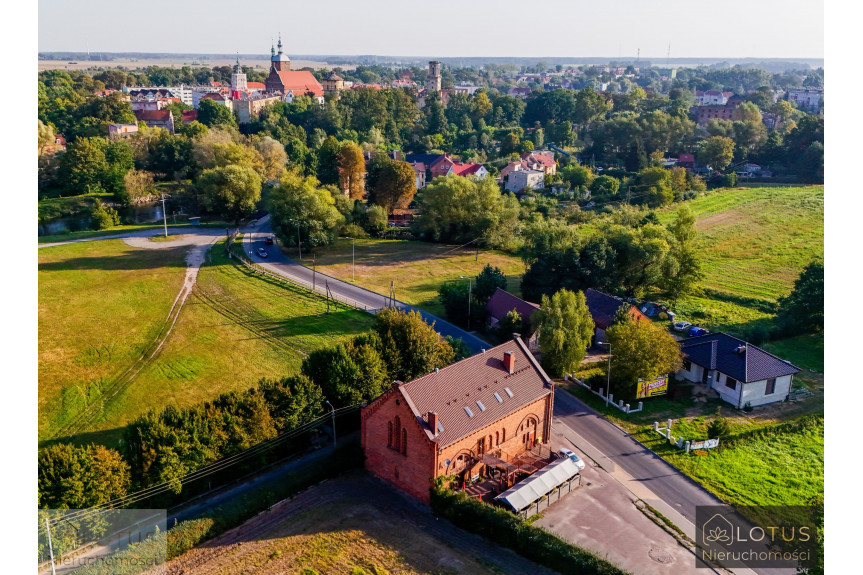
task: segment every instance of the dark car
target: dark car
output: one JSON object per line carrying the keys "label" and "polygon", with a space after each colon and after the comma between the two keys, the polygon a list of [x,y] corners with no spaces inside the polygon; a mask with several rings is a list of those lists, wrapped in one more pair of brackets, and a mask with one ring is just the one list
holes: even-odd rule
{"label": "dark car", "polygon": [[268,245],[273,245],[274,243],[274,238],[272,237],[267,237],[265,240],[265,244]]}
{"label": "dark car", "polygon": [[264,248],[258,248],[257,252],[260,257],[264,258],[268,257],[268,254]]}
{"label": "dark car", "polygon": [[688,336],[690,337],[694,337],[708,334],[710,332],[709,331],[701,327],[692,327],[688,332]]}

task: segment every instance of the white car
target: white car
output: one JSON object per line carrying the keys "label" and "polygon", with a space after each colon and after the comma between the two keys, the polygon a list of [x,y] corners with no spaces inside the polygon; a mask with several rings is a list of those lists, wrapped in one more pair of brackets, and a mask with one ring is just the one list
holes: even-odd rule
{"label": "white car", "polygon": [[269,256],[264,248],[258,248],[257,252],[260,257],[265,258]]}
{"label": "white car", "polygon": [[582,470],[585,468],[585,464],[583,460],[578,457],[572,450],[565,448],[561,448],[558,452],[559,456],[563,458],[568,458],[575,463],[578,470]]}
{"label": "white car", "polygon": [[676,331],[683,332],[689,329],[693,325],[689,322],[683,321],[678,321],[673,324],[673,329]]}

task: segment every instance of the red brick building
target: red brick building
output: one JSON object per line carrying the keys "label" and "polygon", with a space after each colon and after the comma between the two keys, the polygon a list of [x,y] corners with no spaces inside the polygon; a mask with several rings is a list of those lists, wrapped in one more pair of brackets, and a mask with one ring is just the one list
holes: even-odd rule
{"label": "red brick building", "polygon": [[482,473],[486,465],[517,460],[519,455],[549,440],[555,386],[521,339],[516,335],[513,340],[407,383],[399,382],[363,409],[361,433],[367,469],[376,476],[427,502],[432,481],[436,477],[455,475],[467,480]]}

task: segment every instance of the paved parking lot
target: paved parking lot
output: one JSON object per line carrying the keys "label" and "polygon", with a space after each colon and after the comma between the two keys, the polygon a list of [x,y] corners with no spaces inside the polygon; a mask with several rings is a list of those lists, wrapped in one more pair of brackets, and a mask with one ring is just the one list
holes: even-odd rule
{"label": "paved parking lot", "polygon": [[[575,451],[587,463],[582,473],[582,486],[541,512],[543,517],[535,523],[571,542],[591,550],[626,570],[638,575],[671,575],[696,573],[694,555],[671,535],[643,514],[635,505],[637,497],[607,472],[599,467],[566,437],[566,426],[556,425],[552,428],[551,444],[553,448],[567,447]],[[697,570],[702,574],[712,571]]]}

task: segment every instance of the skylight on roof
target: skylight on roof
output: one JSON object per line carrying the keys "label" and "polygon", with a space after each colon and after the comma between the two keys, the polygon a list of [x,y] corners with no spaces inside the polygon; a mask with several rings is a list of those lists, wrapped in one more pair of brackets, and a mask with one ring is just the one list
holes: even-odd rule
{"label": "skylight on roof", "polygon": [[485,407],[482,403],[481,401],[477,400],[476,402],[481,411],[485,411],[486,408]]}
{"label": "skylight on roof", "polygon": [[464,409],[467,414],[469,417],[473,417],[474,414],[473,413],[469,407],[465,406]]}
{"label": "skylight on roof", "polygon": [[499,403],[502,403],[503,401],[500,395],[496,392],[493,394],[496,399]]}
{"label": "skylight on roof", "polygon": [[506,387],[505,390],[506,394],[511,398],[514,396],[513,392],[509,389],[511,388]]}
{"label": "skylight on roof", "polygon": [[441,422],[439,421],[438,420],[437,426],[438,432],[442,432],[444,431],[444,427],[443,427]]}

